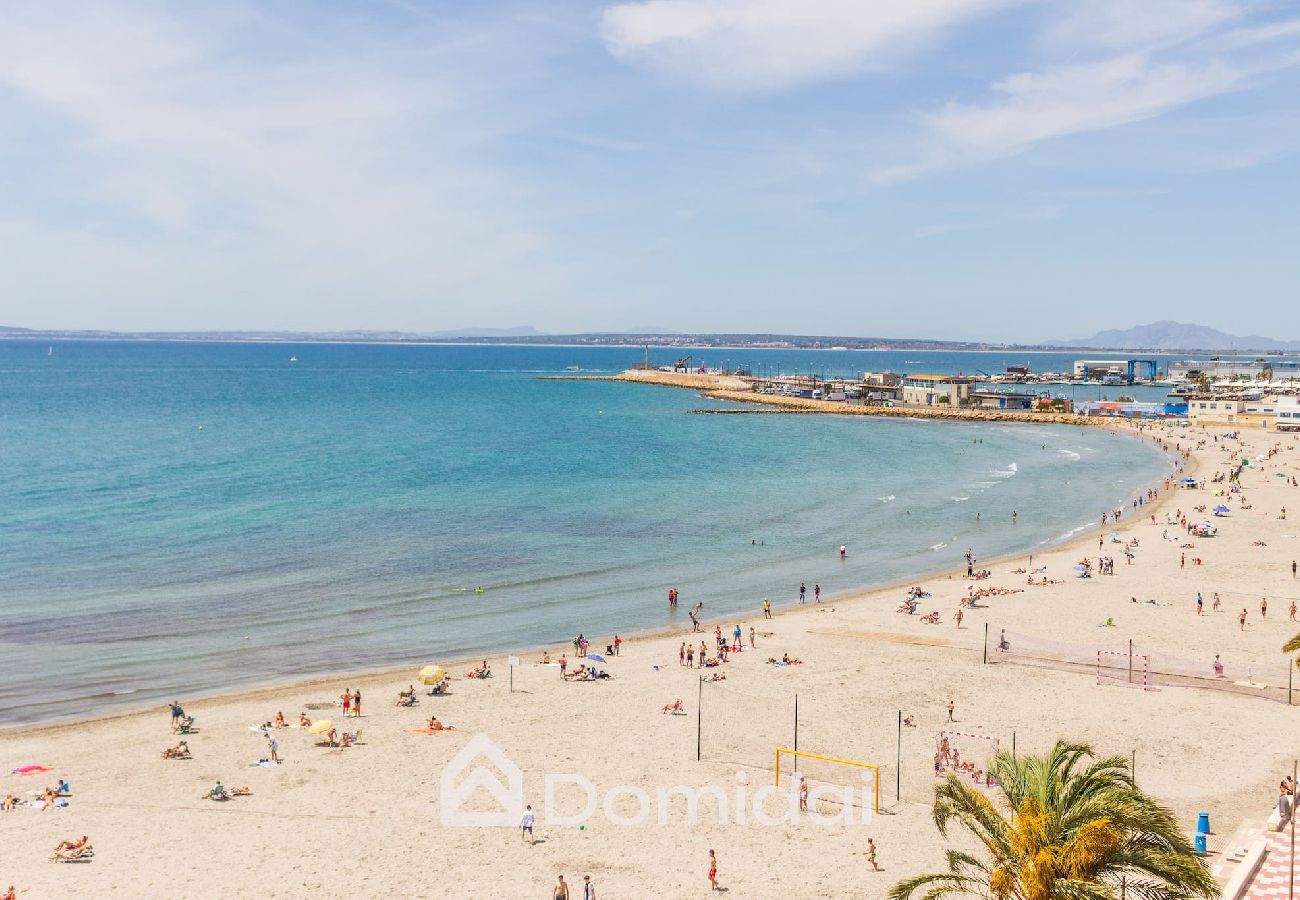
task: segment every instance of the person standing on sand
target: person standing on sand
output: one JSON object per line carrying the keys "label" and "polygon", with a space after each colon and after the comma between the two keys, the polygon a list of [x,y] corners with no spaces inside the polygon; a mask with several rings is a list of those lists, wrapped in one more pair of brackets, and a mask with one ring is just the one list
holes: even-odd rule
{"label": "person standing on sand", "polygon": [[679,666],[685,667],[686,651],[686,644],[683,642],[679,647]]}
{"label": "person standing on sand", "polygon": [[805,584],[801,582],[799,589],[798,603],[802,604],[805,603],[806,588]]}
{"label": "person standing on sand", "polygon": [[567,665],[567,660],[566,655],[562,652],[559,662],[560,673],[562,680],[565,676]]}
{"label": "person standing on sand", "polygon": [[553,900],[570,900],[570,895],[568,886],[564,879],[564,875],[559,875],[557,883],[553,889]]}
{"label": "person standing on sand", "polygon": [[278,741],[272,734],[266,734],[270,756],[270,761],[275,764],[279,764],[280,760],[278,756]]}
{"label": "person standing on sand", "polygon": [[[756,649],[755,630],[753,626],[749,626],[749,641],[750,649]],[[1293,605],[1293,613],[1294,611],[1294,603]]]}
{"label": "person standing on sand", "polygon": [[535,844],[534,830],[535,818],[531,805],[527,805],[521,821],[521,840],[529,841],[530,845]]}
{"label": "person standing on sand", "polygon": [[1291,571],[1294,580],[1297,576],[1297,561],[1293,560],[1291,564]]}
{"label": "person standing on sand", "polygon": [[814,589],[815,603],[820,604],[820,594],[821,592],[819,584],[815,584]]}
{"label": "person standing on sand", "polygon": [[688,644],[686,647],[686,666],[689,668],[694,668],[694,648],[693,644]]}
{"label": "person standing on sand", "polygon": [[361,717],[361,693],[358,689],[353,695],[353,717]]}
{"label": "person standing on sand", "polygon": [[1293,600],[1290,605],[1289,610],[1289,617],[1291,621],[1296,621],[1297,603]]}
{"label": "person standing on sand", "polygon": [[342,703],[342,714],[344,718],[348,717],[350,713],[352,698],[352,694],[350,688],[346,688],[344,695],[341,695]]}
{"label": "person standing on sand", "polygon": [[1212,611],[1220,611],[1221,607],[1221,599],[1219,593],[1215,591],[1214,597],[1214,601],[1212,607]]}
{"label": "person standing on sand", "polygon": [[708,876],[712,891],[716,891],[720,888],[717,883],[717,859],[714,849],[709,849],[709,871]]}
{"label": "person standing on sand", "polygon": [[806,777],[801,776],[799,784],[799,808],[800,812],[808,812],[808,803],[809,789]]}
{"label": "person standing on sand", "polygon": [[1198,591],[1196,597],[1196,607],[1197,615],[1202,617],[1203,613],[1203,600],[1201,592]]}
{"label": "person standing on sand", "polygon": [[954,715],[955,706],[954,702],[951,698],[947,704],[947,718],[948,722],[955,722]]}
{"label": "person standing on sand", "polygon": [[867,847],[865,854],[868,860],[872,866],[874,871],[880,871],[877,861],[877,850],[873,838],[869,837],[867,841]]}
{"label": "person standing on sand", "polygon": [[1247,609],[1243,608],[1239,615],[1239,620],[1240,630],[1244,632],[1244,628],[1247,620],[1248,613]]}
{"label": "person standing on sand", "polygon": [[584,875],[583,894],[583,900],[596,900],[596,893],[594,885],[591,881],[591,875]]}
{"label": "person standing on sand", "polygon": [[1261,618],[1266,618],[1267,610],[1268,606],[1266,598],[1262,598],[1260,604]]}
{"label": "person standing on sand", "polygon": [[962,626],[963,617],[963,611],[959,608],[956,612],[954,617],[956,621],[956,626],[959,630]]}
{"label": "person standing on sand", "polygon": [[768,598],[764,598],[763,603],[763,614],[765,619],[771,619],[772,616],[770,600]]}

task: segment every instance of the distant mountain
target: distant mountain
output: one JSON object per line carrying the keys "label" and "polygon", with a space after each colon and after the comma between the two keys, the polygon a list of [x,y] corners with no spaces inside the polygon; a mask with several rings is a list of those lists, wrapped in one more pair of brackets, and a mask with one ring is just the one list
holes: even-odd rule
{"label": "distant mountain", "polygon": [[475,338],[488,337],[499,338],[544,336],[546,334],[530,326],[513,326],[515,327],[497,328],[486,327],[457,329],[431,332],[424,336],[437,339],[460,338]]}
{"label": "distant mountain", "polygon": [[1204,326],[1166,320],[1122,330],[1113,329],[1100,331],[1091,338],[1053,342],[1056,346],[1069,347],[1126,350],[1167,351],[1275,351],[1300,350],[1300,341],[1285,341],[1257,335],[1237,336]]}

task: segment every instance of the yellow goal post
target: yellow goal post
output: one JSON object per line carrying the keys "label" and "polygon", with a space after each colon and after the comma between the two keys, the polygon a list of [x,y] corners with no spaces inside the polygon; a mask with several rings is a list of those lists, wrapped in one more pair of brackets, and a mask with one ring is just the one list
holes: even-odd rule
{"label": "yellow goal post", "polygon": [[782,756],[800,757],[872,770],[874,775],[874,789],[873,812],[880,813],[880,765],[822,755],[788,748],[777,747],[775,751],[775,777],[774,784],[779,787],[781,774],[781,764]]}

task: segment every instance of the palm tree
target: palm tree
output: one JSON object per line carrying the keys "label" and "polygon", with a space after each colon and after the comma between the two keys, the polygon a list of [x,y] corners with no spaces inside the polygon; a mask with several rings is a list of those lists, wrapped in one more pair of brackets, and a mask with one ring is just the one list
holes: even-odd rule
{"label": "palm tree", "polygon": [[978,788],[951,775],[935,789],[934,822],[943,837],[955,821],[982,843],[984,854],[947,850],[948,872],[916,876],[899,882],[890,890],[890,900],[906,900],[914,895],[926,900],[957,894],[1006,900],[1108,900],[1119,897],[1122,877],[1131,896],[1152,900],[1218,897],[1218,886],[1175,823],[1170,812],[1137,788],[1125,759],[1118,757],[1095,760],[1092,747],[1059,740],[1047,755],[1015,757],[1005,752],[997,753],[988,767],[1004,802],[997,803]]}
{"label": "palm tree", "polygon": [[[1283,646],[1282,651],[1289,654],[1300,650],[1300,634],[1297,634]],[[1300,667],[1300,658],[1297,658],[1296,663],[1297,667]]]}

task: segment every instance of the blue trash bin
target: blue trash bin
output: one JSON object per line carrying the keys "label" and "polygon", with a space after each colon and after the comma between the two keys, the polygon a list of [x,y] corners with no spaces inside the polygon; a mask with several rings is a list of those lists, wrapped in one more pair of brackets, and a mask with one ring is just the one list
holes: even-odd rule
{"label": "blue trash bin", "polygon": [[1197,832],[1199,833],[1206,834],[1210,833],[1210,820],[1208,812],[1200,812],[1198,817]]}
{"label": "blue trash bin", "polygon": [[1205,832],[1200,832],[1195,836],[1194,843],[1194,852],[1198,855],[1207,855],[1207,836]]}

